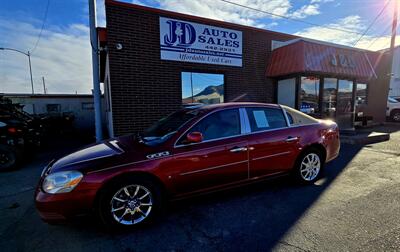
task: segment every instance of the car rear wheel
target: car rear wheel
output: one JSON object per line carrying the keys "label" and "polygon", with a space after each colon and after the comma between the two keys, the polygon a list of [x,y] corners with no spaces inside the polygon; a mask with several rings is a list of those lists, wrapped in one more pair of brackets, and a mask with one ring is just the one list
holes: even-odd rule
{"label": "car rear wheel", "polygon": [[162,207],[161,191],[157,185],[151,181],[146,179],[130,179],[125,181],[119,181],[105,189],[100,197],[99,204],[99,214],[102,221],[106,226],[121,227],[132,227],[144,224],[150,222],[154,217],[158,215]]}
{"label": "car rear wheel", "polygon": [[400,110],[394,110],[391,114],[391,119],[396,122],[400,122]]}
{"label": "car rear wheel", "polygon": [[8,146],[0,145],[0,171],[2,171],[7,170],[12,168],[16,165],[17,161],[17,152]]}
{"label": "car rear wheel", "polygon": [[296,163],[295,171],[294,169],[296,179],[301,183],[310,184],[316,181],[319,177],[321,173],[324,163],[322,156],[319,150],[317,149],[311,148],[313,149],[308,150],[301,155]]}

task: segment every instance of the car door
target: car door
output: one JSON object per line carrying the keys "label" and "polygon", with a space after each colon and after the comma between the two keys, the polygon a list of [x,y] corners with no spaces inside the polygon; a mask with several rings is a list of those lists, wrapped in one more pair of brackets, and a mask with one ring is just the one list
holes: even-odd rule
{"label": "car door", "polygon": [[250,108],[246,108],[246,110],[251,131],[248,138],[249,152],[249,164],[250,178],[260,177],[275,174],[289,170],[293,167],[293,163],[298,153],[298,147],[299,139],[298,132],[294,129],[288,127],[286,119],[283,110],[279,108],[267,107],[252,107]]}
{"label": "car door", "polygon": [[[174,156],[171,164],[174,168],[175,172],[173,184],[177,194],[183,194],[195,191],[209,189],[244,180],[248,178],[248,153],[247,142],[242,133],[241,120],[239,109],[227,109],[220,111],[212,112],[183,134],[176,144]],[[203,135],[203,141],[198,143],[190,144],[184,144],[187,134],[192,132],[201,132]]]}

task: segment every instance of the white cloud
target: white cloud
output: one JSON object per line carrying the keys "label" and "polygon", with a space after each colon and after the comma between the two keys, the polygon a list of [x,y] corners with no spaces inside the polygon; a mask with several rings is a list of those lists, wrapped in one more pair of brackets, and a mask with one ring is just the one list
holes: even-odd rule
{"label": "white cloud", "polygon": [[349,45],[354,42],[357,38],[357,34],[350,34],[346,32],[337,30],[332,30],[329,28],[334,28],[353,31],[357,32],[361,32],[365,27],[359,16],[353,15],[354,16],[349,16],[339,20],[337,22],[329,24],[324,27],[316,26],[310,27],[296,33],[294,34],[296,35],[309,38],[327,41],[336,43]]}
{"label": "white cloud", "polygon": [[310,4],[319,3],[325,3],[332,2],[335,0],[311,0]]}
{"label": "white cloud", "polygon": [[[358,40],[361,35],[345,32],[347,31],[333,30],[328,28],[333,28],[352,31],[356,32],[361,33],[366,29],[365,21],[362,20],[360,16],[356,15],[352,15],[338,20],[335,22],[329,24],[324,27],[316,26],[305,29],[294,34],[296,35],[313,39],[336,43],[351,46]],[[388,35],[377,38],[372,35],[366,35],[357,43],[356,47],[365,49],[374,50],[378,50],[388,48],[390,44],[390,36]],[[400,43],[399,39],[396,40]]]}
{"label": "white cloud", "polygon": [[[252,26],[265,28],[269,28],[276,25],[276,22],[269,23],[265,23],[265,20],[261,21],[261,19],[268,18],[277,20],[281,18],[278,17],[269,15],[269,14],[241,7],[221,1],[209,0],[196,1],[180,0],[159,0],[159,6],[160,8],[183,13],[215,19]],[[268,1],[262,0],[231,0],[232,2],[255,9],[261,10],[278,15],[302,19],[312,15],[317,15],[320,13],[318,4],[302,6],[300,9],[294,10],[290,0],[272,0]],[[137,4],[146,5],[145,1],[139,0],[132,0],[133,3]]]}
{"label": "white cloud", "polygon": [[[49,26],[43,30],[42,36],[38,46],[31,56],[34,81],[34,88],[36,93],[43,93],[42,80],[43,75],[46,81],[46,85],[50,93],[86,93],[90,93],[92,84],[91,71],[91,50],[89,42],[89,28],[81,24],[73,24],[67,27]],[[30,93],[31,89],[28,64],[28,58],[24,55],[9,51],[0,51],[0,92],[17,92]],[[23,51],[31,49],[35,43],[40,30],[36,27],[28,23],[9,20],[0,19],[0,37],[4,38],[0,46],[15,48]]]}
{"label": "white cloud", "polygon": [[317,4],[311,4],[309,5],[305,5],[303,6],[299,9],[293,12],[290,16],[293,18],[299,19],[303,19],[309,16],[318,15],[320,14],[319,7],[319,5]]}

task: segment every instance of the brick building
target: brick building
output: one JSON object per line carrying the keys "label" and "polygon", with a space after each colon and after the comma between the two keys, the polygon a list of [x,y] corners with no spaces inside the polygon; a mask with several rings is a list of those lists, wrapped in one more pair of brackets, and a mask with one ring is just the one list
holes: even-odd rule
{"label": "brick building", "polygon": [[384,121],[388,86],[385,64],[386,55],[333,44],[305,39],[286,34],[162,10],[110,0],[106,0],[106,28],[99,28],[99,45],[107,49],[100,54],[101,70],[101,79],[104,83],[106,102],[105,110],[108,129],[111,136],[139,132],[164,116],[180,108],[184,103],[212,103],[236,101],[277,102],[289,105],[317,117],[328,117],[338,121],[345,128],[353,128],[356,113],[361,111],[373,118],[375,122]]}

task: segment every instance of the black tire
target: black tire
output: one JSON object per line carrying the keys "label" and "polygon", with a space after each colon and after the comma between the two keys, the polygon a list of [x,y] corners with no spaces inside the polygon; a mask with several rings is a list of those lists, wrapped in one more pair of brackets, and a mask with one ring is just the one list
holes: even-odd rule
{"label": "black tire", "polygon": [[[308,148],[300,154],[300,155],[296,161],[295,166],[293,170],[293,176],[296,181],[302,184],[312,184],[317,180],[319,179],[323,172],[324,164],[325,166],[325,161],[321,152],[322,151],[317,148]],[[306,165],[303,164],[303,162],[307,163],[311,158],[312,157],[318,158],[319,166],[319,167],[318,171],[316,175],[314,175],[314,171],[312,176],[311,177],[311,173],[307,180],[307,178],[306,174],[308,174],[306,169]],[[310,174],[313,169],[310,168]]]}
{"label": "black tire", "polygon": [[[138,176],[131,178],[118,180],[107,186],[100,194],[96,212],[105,226],[113,229],[132,228],[150,223],[159,217],[164,207],[164,199],[162,191],[160,187],[150,179]],[[147,216],[142,220],[137,223],[127,223],[130,219],[131,221],[137,217],[142,217],[144,216],[137,211],[137,204],[149,204],[150,201],[152,204]],[[141,201],[139,198],[147,193],[145,189],[150,193],[150,196],[146,196],[141,202],[136,202],[133,197],[128,200],[129,197],[125,193],[124,188],[127,188],[130,196],[134,196],[137,186],[139,186],[139,190],[137,194],[136,200]],[[140,206],[141,213],[147,213],[148,207],[150,206]],[[125,213],[126,215],[121,221],[117,221],[116,217]],[[112,212],[112,208],[117,209],[124,206],[124,209],[116,211],[114,216]],[[127,200],[126,202],[122,202],[113,199],[115,195],[119,199]],[[129,210],[135,212],[126,213],[124,212]]]}
{"label": "black tire", "polygon": [[0,171],[4,171],[9,170],[15,167],[17,164],[19,160],[18,156],[19,156],[17,151],[11,147],[6,145],[0,145]]}
{"label": "black tire", "polygon": [[396,109],[398,110],[393,110],[391,113],[391,120],[395,122],[400,122],[400,110]]}

